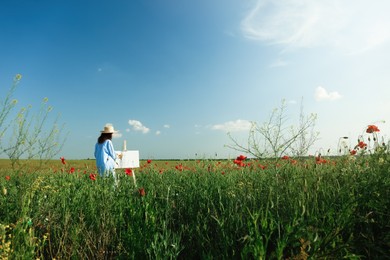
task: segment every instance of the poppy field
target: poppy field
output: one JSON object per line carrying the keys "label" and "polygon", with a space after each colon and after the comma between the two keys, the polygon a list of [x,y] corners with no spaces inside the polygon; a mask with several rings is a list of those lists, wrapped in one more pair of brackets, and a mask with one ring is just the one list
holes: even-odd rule
{"label": "poppy field", "polygon": [[390,156],[384,151],[369,155],[349,155],[325,158],[311,157],[302,159],[284,158],[264,160],[249,159],[242,155],[233,160],[161,161],[146,160],[141,162],[141,167],[136,169],[118,169],[119,183],[116,187],[112,178],[101,178],[96,172],[93,160],[81,161],[54,160],[40,170],[30,167],[12,171],[3,167],[0,173],[0,255],[1,259],[164,259],[235,259],[384,259],[390,256]]}

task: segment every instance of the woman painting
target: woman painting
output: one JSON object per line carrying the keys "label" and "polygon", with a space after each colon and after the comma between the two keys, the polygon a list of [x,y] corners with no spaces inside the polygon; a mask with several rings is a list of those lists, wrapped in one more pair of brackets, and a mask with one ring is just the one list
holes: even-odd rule
{"label": "woman painting", "polygon": [[112,174],[116,183],[117,181],[115,170],[115,166],[116,162],[115,161],[117,157],[112,142],[112,137],[114,132],[115,132],[114,128],[111,124],[107,124],[104,128],[95,146],[95,150],[94,155],[96,159],[96,165],[100,176],[103,177],[108,176]]}

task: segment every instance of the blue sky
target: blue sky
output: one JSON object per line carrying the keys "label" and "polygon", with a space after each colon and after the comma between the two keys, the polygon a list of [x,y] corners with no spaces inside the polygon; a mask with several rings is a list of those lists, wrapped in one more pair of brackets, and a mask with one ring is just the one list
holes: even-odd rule
{"label": "blue sky", "polygon": [[140,158],[162,159],[179,158],[233,158],[238,153],[223,146],[231,143],[226,133],[230,131],[238,140],[246,141],[249,121],[264,122],[274,108],[279,106],[283,98],[287,101],[292,124],[298,115],[302,97],[305,114],[316,113],[318,117],[316,128],[320,133],[320,140],[312,147],[312,153],[321,149],[336,150],[339,137],[348,136],[352,146],[368,124],[377,123],[383,136],[387,138],[389,116],[390,50],[390,2],[383,0],[368,1],[296,0],[267,1],[263,0],[175,0],[53,1],[41,0],[35,1],[9,0],[0,2],[0,84],[3,94],[9,88],[15,74],[20,73],[23,77],[15,95],[21,105],[39,106],[41,99],[48,97],[54,116],[59,113],[68,135],[63,149],[60,155],[70,159],[93,158],[94,143],[106,123],[112,123],[120,133],[113,141],[116,149],[121,150],[123,140],[127,140],[127,149],[140,151]]}

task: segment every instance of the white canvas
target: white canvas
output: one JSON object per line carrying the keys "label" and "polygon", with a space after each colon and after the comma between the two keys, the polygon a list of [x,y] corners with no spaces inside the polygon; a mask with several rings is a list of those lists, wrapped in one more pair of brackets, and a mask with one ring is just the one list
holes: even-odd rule
{"label": "white canvas", "polygon": [[122,159],[119,159],[117,156],[116,164],[115,168],[139,168],[139,151],[116,151],[116,154],[122,154]]}

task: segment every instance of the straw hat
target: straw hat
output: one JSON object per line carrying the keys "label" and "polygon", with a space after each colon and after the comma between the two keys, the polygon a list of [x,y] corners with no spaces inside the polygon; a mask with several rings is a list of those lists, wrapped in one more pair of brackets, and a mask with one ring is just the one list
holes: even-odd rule
{"label": "straw hat", "polygon": [[101,131],[101,133],[113,133],[117,132],[115,131],[113,126],[108,124],[109,125],[104,126],[104,130]]}

